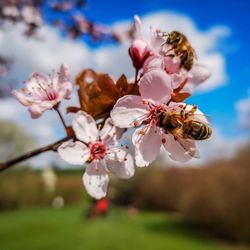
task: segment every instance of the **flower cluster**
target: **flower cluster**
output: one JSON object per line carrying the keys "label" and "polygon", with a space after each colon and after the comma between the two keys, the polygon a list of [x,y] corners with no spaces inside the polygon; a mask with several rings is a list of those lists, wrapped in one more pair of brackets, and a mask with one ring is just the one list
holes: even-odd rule
{"label": "flower cluster", "polygon": [[[148,41],[144,38],[141,29],[141,20],[136,15],[135,20],[135,36],[129,49],[129,53],[136,72],[135,81],[129,84],[124,74],[116,82],[106,74],[99,74],[90,69],[82,71],[76,78],[76,83],[80,86],[78,91],[81,107],[69,107],[67,112],[74,112],[72,126],[68,127],[64,124],[68,135],[69,127],[73,136],[73,141],[69,140],[61,144],[57,150],[62,159],[71,164],[81,165],[86,164],[86,170],[83,176],[83,182],[89,194],[98,199],[106,195],[109,179],[108,173],[112,173],[121,178],[127,179],[134,175],[134,163],[132,155],[127,151],[128,146],[122,146],[123,134],[130,128],[136,128],[133,133],[132,140],[135,162],[138,167],[147,166],[159,156],[161,145],[166,150],[170,158],[176,161],[184,162],[200,156],[195,141],[206,139],[211,135],[211,130],[208,126],[208,122],[204,114],[194,105],[189,105],[183,102],[186,98],[190,96],[194,87],[207,79],[210,75],[209,71],[203,66],[197,63],[194,57],[194,51],[185,36],[177,32],[172,32],[175,38],[171,42],[168,34],[157,30]],[[58,106],[62,99],[68,99],[72,90],[72,85],[69,79],[69,70],[66,65],[62,65],[58,73],[48,77],[39,73],[33,73],[26,83],[27,89],[23,89],[24,93],[15,91],[13,93],[20,103],[27,107],[33,118],[39,118],[45,110],[54,109],[59,113],[62,121],[62,116],[59,112]]]}

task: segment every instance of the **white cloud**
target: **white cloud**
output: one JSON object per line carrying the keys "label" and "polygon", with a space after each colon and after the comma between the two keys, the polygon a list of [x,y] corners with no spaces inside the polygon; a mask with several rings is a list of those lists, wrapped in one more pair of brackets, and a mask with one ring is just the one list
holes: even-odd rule
{"label": "white cloud", "polygon": [[238,111],[238,115],[239,125],[240,125],[244,128],[248,129],[249,131],[250,127],[250,88],[248,91],[248,97],[239,101],[235,104],[236,110]]}
{"label": "white cloud", "polygon": [[[12,57],[15,61],[8,79],[14,79],[20,82],[28,77],[31,71],[41,71],[49,73],[53,69],[57,69],[61,63],[67,63],[70,67],[72,71],[72,80],[82,68],[90,67],[98,71],[106,72],[116,77],[124,72],[129,78],[133,76],[134,72],[131,61],[128,55],[128,45],[114,45],[102,46],[96,49],[92,49],[82,42],[63,38],[55,28],[45,26],[40,30],[39,39],[29,39],[23,36],[24,27],[21,25],[17,25],[9,30],[0,30],[0,54]],[[227,78],[225,68],[225,59],[222,53],[219,52],[217,45],[222,37],[226,37],[229,33],[228,28],[219,26],[212,27],[208,30],[203,31],[199,30],[194,22],[188,17],[180,14],[168,12],[157,12],[142,17],[143,26],[144,32],[150,34],[150,27],[155,28],[159,28],[166,31],[178,30],[186,34],[188,38],[197,52],[199,60],[204,64],[208,66],[212,72],[212,77],[199,89],[202,91],[208,91],[225,84]],[[12,120],[18,123],[33,135],[38,138],[39,143],[43,145],[51,142],[62,137],[64,132],[62,126],[58,123],[56,115],[52,112],[47,112],[38,120],[32,120],[25,108],[20,105],[15,99],[5,99],[0,101],[0,119],[5,119]],[[132,20],[132,16],[130,21],[118,22],[114,24],[115,28],[124,27]],[[58,156],[51,156],[38,161],[43,162],[54,161]],[[71,103],[77,103],[77,98],[75,95]],[[64,108],[68,103],[61,107]],[[215,147],[214,143],[211,147]]]}

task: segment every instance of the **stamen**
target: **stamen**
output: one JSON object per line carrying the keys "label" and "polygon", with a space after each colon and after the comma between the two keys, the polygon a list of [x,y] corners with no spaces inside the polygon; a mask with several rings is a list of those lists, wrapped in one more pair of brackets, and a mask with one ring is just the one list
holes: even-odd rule
{"label": "stamen", "polygon": [[145,135],[145,132],[142,128],[139,132],[139,134],[144,135]]}

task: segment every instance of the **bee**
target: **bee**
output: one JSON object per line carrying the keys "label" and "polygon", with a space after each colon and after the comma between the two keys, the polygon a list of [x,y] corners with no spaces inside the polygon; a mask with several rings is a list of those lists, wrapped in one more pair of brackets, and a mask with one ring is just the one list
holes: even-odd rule
{"label": "bee", "polygon": [[203,140],[207,139],[211,136],[212,132],[211,128],[209,127],[202,114],[194,114],[198,107],[193,105],[190,111],[186,111],[186,106],[179,111],[168,112],[162,111],[164,112],[159,113],[157,119],[159,127],[163,128],[166,133],[172,134],[179,143],[188,153],[190,155],[195,158],[199,158],[199,154],[198,151],[194,150],[193,146],[193,140]]}
{"label": "bee", "polygon": [[166,42],[164,44],[170,45],[172,47],[165,53],[167,54],[171,51],[173,50],[174,51],[174,55],[167,55],[170,56],[179,56],[180,58],[180,68],[182,68],[182,67],[188,71],[192,68],[196,54],[194,49],[193,49],[185,35],[177,31],[173,31],[169,33],[165,33],[166,38]]}

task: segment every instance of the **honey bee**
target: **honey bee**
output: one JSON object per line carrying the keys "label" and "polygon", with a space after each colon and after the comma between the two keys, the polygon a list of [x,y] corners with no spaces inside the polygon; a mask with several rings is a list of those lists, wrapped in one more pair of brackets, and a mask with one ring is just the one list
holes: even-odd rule
{"label": "honey bee", "polygon": [[171,56],[180,56],[180,65],[181,69],[182,67],[188,71],[192,68],[194,61],[195,56],[196,58],[195,50],[193,49],[185,35],[177,31],[173,31],[169,33],[165,33],[166,38],[167,36],[165,44],[169,45],[172,47],[165,53],[168,53],[173,50],[174,51],[174,55],[168,55]]}
{"label": "honey bee", "polygon": [[[193,106],[190,111],[186,111],[186,106],[179,111],[167,112],[163,112],[159,113],[157,118],[159,127],[163,128],[166,133],[171,133],[183,148],[187,151],[189,155],[195,158],[199,158],[199,154],[198,151],[194,150],[193,146],[193,140],[203,140],[207,139],[211,136],[212,132],[211,128],[207,126],[209,125],[205,121],[204,116],[200,114],[194,114],[197,109],[197,106]],[[199,116],[202,116],[203,119],[199,119]]]}

